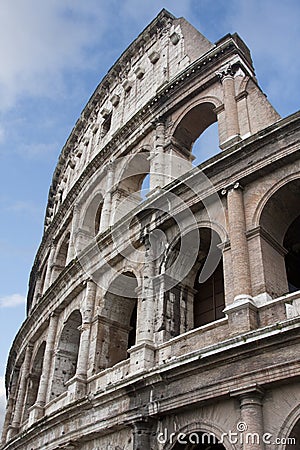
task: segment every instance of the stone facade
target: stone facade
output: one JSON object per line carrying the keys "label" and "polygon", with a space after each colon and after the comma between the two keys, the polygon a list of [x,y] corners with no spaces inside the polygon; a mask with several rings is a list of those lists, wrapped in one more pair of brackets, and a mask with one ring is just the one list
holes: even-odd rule
{"label": "stone facade", "polygon": [[[300,442],[299,330],[300,324],[300,255],[299,224],[300,162],[299,153],[300,113],[281,119],[258,86],[249,50],[237,34],[227,35],[213,45],[183,18],[177,19],[164,9],[126,50],[101,82],[82,113],[61,153],[49,194],[43,238],[32,269],[28,298],[28,316],[16,337],[8,361],[6,380],[8,400],[1,450],[47,450],[68,449],[91,450],[151,450],[210,449],[232,450],[296,449]],[[197,168],[193,168],[192,145],[203,131],[217,121],[220,152]],[[144,197],[141,191],[147,181],[150,191]]]}

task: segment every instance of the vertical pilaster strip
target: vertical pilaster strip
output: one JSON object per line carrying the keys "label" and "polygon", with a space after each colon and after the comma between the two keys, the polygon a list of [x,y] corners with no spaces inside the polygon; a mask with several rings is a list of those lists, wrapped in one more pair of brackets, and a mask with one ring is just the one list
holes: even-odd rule
{"label": "vertical pilaster strip", "polygon": [[263,440],[264,429],[263,418],[262,395],[263,397],[262,391],[258,391],[256,392],[248,393],[240,395],[240,399],[241,421],[245,429],[243,443],[243,450],[264,450],[265,448]]}
{"label": "vertical pilaster strip", "polygon": [[91,328],[94,311],[96,291],[96,284],[91,280],[87,280],[86,285],[86,289],[83,310],[83,321],[81,329],[80,345],[79,348],[77,366],[76,372],[76,376],[82,379],[86,379],[87,373],[89,353],[89,347]]}
{"label": "vertical pilaster strip", "polygon": [[145,421],[140,421],[142,422],[137,422],[134,424],[133,435],[133,450],[150,450],[150,441],[151,429],[151,425],[150,423]]}
{"label": "vertical pilaster strip", "polygon": [[13,373],[11,386],[10,389],[9,394],[6,411],[5,420],[3,426],[2,437],[0,442],[4,444],[6,441],[9,428],[9,424],[10,424],[12,420],[13,408],[15,403],[17,392],[17,383],[19,376],[20,372],[19,368],[16,368]]}
{"label": "vertical pilaster strip", "polygon": [[165,177],[164,179],[165,171],[164,151],[165,137],[165,123],[161,120],[156,123],[156,129],[154,150],[150,157],[150,191],[157,188],[164,186],[165,182]]}
{"label": "vertical pilaster strip", "polygon": [[217,73],[219,77],[223,87],[223,99],[225,112],[226,132],[226,139],[227,141],[239,136],[240,132],[239,127],[238,112],[236,100],[235,95],[235,83],[234,76],[235,72],[230,64],[221,71]]}
{"label": "vertical pilaster strip", "polygon": [[234,285],[234,294],[235,298],[238,296],[251,296],[251,281],[249,261],[248,245],[246,235],[246,226],[243,196],[243,192],[238,182],[233,187],[228,190],[227,196],[228,218],[229,222],[230,238],[231,251]]}
{"label": "vertical pilaster strip", "polygon": [[138,325],[137,343],[153,343],[153,337],[154,315],[155,305],[154,301],[155,297],[154,292],[153,279],[155,272],[155,265],[154,256],[151,247],[149,236],[149,234],[144,235],[145,254],[144,269],[143,284],[141,296],[140,319]]}
{"label": "vertical pilaster strip", "polygon": [[50,247],[50,251],[47,263],[47,267],[44,285],[43,290],[43,292],[45,292],[51,284],[52,280],[52,268],[54,261],[56,247],[53,241]]}
{"label": "vertical pilaster strip", "polygon": [[73,212],[71,228],[70,236],[69,245],[66,262],[67,266],[71,260],[76,256],[76,243],[75,241],[76,237],[76,233],[78,229],[78,224],[79,208],[77,204],[75,204],[73,208]]}
{"label": "vertical pilaster strip", "polygon": [[36,282],[34,290],[33,299],[31,307],[32,309],[38,301],[42,294],[42,287],[43,289],[42,282],[42,274],[40,269],[37,273],[36,278]]}
{"label": "vertical pilaster strip", "polygon": [[9,438],[13,437],[14,435],[18,433],[22,417],[25,400],[27,382],[29,373],[32,355],[33,348],[33,344],[28,344],[25,353],[23,364],[21,368],[21,375],[18,393],[16,400],[15,408],[13,416],[12,424],[9,430],[8,434]]}
{"label": "vertical pilaster strip", "polygon": [[104,198],[102,211],[100,223],[100,232],[104,231],[110,226],[111,222],[111,215],[112,199],[113,177],[113,165],[114,164],[110,163],[106,166],[106,172],[107,176],[106,181],[106,193]]}
{"label": "vertical pilaster strip", "polygon": [[41,377],[36,402],[36,406],[41,409],[45,406],[47,399],[48,389],[50,380],[49,379],[49,375],[52,361],[54,353],[54,348],[57,331],[58,322],[59,314],[54,312],[51,316],[50,319],[48,330],[46,345],[44,357]]}

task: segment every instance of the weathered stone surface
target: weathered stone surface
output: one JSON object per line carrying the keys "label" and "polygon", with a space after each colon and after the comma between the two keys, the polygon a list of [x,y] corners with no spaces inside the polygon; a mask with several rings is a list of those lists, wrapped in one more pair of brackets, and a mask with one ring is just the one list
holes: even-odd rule
{"label": "weathered stone surface", "polygon": [[[97,88],[78,121],[61,154],[50,191],[45,222],[45,232],[32,270],[28,299],[28,317],[16,337],[9,358],[6,377],[8,403],[1,450],[75,449],[86,450],[158,450],[190,448],[183,441],[203,433],[214,435],[219,442],[210,448],[255,450],[269,448],[290,450],[296,437],[299,446],[300,355],[299,330],[300,326],[299,233],[300,160],[299,155],[300,113],[281,119],[258,87],[249,50],[237,35],[227,35],[214,45],[183,19],[176,19],[164,9],[123,54]],[[192,145],[201,133],[214,122],[218,122],[220,152],[196,169],[192,169]],[[146,197],[141,191],[146,179],[149,187]]]}

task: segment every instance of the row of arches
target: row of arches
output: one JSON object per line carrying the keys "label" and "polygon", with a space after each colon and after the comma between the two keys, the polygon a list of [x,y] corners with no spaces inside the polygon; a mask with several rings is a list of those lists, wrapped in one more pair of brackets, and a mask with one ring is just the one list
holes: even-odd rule
{"label": "row of arches", "polygon": [[[224,317],[224,310],[226,303],[226,276],[224,254],[221,249],[223,243],[219,234],[211,228],[203,227],[198,230],[200,234],[200,243],[193,267],[179,283],[175,283],[171,288],[165,288],[157,324],[164,333],[164,341],[186,332],[216,321]],[[300,289],[299,277],[300,269],[300,252],[299,231],[300,217],[298,205],[299,179],[288,182],[278,189],[261,206],[260,225],[268,237],[261,246],[263,262],[263,274],[270,289],[277,289],[280,281],[282,294]],[[141,313],[140,281],[132,271],[125,270],[113,279],[100,302],[102,306],[100,312],[94,368],[95,373],[113,366],[129,357],[129,349],[137,343],[139,327],[144,318]],[[57,340],[49,400],[55,399],[68,390],[68,382],[76,375],[82,323],[82,313],[77,308],[67,318]],[[23,421],[27,420],[31,408],[36,402],[42,373],[45,354],[46,342],[42,341],[32,361],[30,375],[27,382],[27,392],[24,406]],[[171,267],[180,249],[182,237],[178,237],[170,246],[161,267],[166,271]],[[212,270],[206,271],[209,252],[215,256]],[[66,248],[63,241],[60,255],[66,255]],[[190,231],[185,237],[189,241],[194,242]],[[274,219],[283,216],[283,221]]]}
{"label": "row of arches", "polygon": [[[153,169],[150,164],[151,146],[145,143],[137,154],[117,159],[112,170],[117,173],[117,180],[110,186],[104,185],[101,189],[97,188],[100,180],[96,180],[96,191],[93,186],[89,195],[91,200],[84,205],[80,205],[80,220],[75,224],[75,228],[82,233],[78,243],[73,243],[74,238],[71,234],[71,222],[67,227],[67,229],[59,239],[55,239],[56,250],[53,255],[48,254],[42,263],[36,282],[37,286],[35,296],[41,296],[57,277],[66,265],[74,255],[74,249],[70,250],[70,246],[75,245],[79,251],[101,232],[105,230],[108,226],[117,221],[124,215],[145,200],[149,191],[155,187],[157,180],[151,180]],[[193,106],[180,120],[173,132],[175,146],[184,147],[185,151],[176,155],[189,161],[192,148],[195,149],[196,157],[194,165],[198,164],[219,151],[218,140],[218,130],[216,126],[217,117],[214,111],[215,105],[210,102],[204,102],[199,105]],[[209,143],[209,147],[214,149],[209,156],[205,148],[199,146],[200,135],[210,127],[209,141],[203,140]],[[112,191],[111,195],[109,208],[104,203],[108,191]],[[102,217],[110,213],[111,218]],[[161,168],[168,171],[170,168]],[[160,174],[161,183],[163,174]],[[100,178],[104,177],[101,172]],[[186,167],[191,168],[192,164]]]}

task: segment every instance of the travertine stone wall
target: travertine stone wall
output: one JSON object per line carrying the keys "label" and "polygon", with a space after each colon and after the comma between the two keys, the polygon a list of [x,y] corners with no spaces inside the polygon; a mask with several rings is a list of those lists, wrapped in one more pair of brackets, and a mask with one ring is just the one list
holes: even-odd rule
{"label": "travertine stone wall", "polygon": [[[30,280],[27,317],[12,346],[6,376],[8,403],[1,450],[63,449],[98,450],[168,450],[181,448],[169,440],[160,441],[158,436],[178,438],[179,433],[213,433],[219,441],[226,432],[223,447],[227,450],[263,450],[263,442],[231,442],[227,432],[236,432],[239,422],[245,423],[249,432],[287,438],[299,429],[299,353],[300,299],[299,290],[291,291],[285,257],[288,251],[284,246],[288,231],[299,215],[300,170],[299,155],[300,113],[281,120],[258,86],[249,50],[237,35],[227,35],[213,45],[183,18],[177,19],[164,9],[126,50],[104,78],[89,101],[62,151],[49,193],[43,238],[35,260]],[[193,168],[193,143],[215,121],[218,125],[219,148],[215,156],[197,168]],[[206,282],[210,311],[215,311],[215,291],[223,296],[225,307],[220,318],[211,320],[199,327],[195,323],[195,300]],[[213,278],[217,267],[222,267],[224,282]],[[149,185],[146,197],[142,191],[146,180]],[[279,450],[291,450],[280,443]],[[300,243],[293,235],[295,247]]]}

